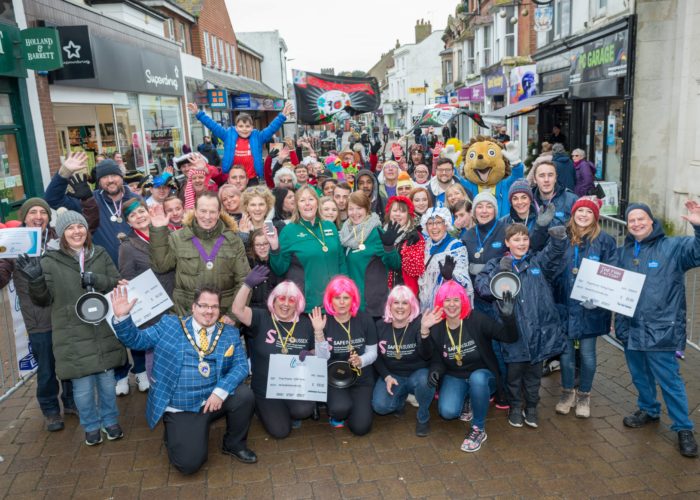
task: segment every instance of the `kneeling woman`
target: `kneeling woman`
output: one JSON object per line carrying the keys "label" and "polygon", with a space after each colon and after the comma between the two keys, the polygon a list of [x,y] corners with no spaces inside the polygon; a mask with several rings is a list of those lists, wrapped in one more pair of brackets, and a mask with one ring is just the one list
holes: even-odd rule
{"label": "kneeling woman", "polygon": [[428,331],[422,336],[418,301],[410,288],[404,285],[398,285],[391,292],[388,297],[383,320],[376,322],[379,355],[374,365],[380,377],[375,384],[372,401],[372,406],[375,412],[383,415],[402,410],[408,394],[413,394],[419,404],[416,427],[416,436],[425,437],[429,432],[430,406],[436,389],[428,384],[428,374],[433,347]]}
{"label": "kneeling woman", "polygon": [[440,415],[446,419],[459,418],[466,397],[470,397],[473,414],[471,428],[461,447],[464,452],[477,452],[487,437],[485,430],[485,420],[491,395],[500,383],[498,366],[492,345],[493,340],[509,343],[516,342],[518,335],[513,315],[514,303],[512,296],[507,292],[503,300],[497,302],[503,321],[503,325],[471,307],[470,300],[462,286],[451,280],[441,284],[435,299],[435,309],[424,314],[421,323],[421,336],[430,334],[435,349],[430,370],[429,381],[434,387],[441,381],[438,409]]}
{"label": "kneeling woman", "polygon": [[324,307],[330,318],[322,317],[318,308],[313,311],[312,318],[315,332],[318,325],[322,328],[329,343],[330,361],[347,361],[358,376],[354,384],[346,388],[328,387],[327,406],[331,425],[337,428],[347,426],[353,434],[364,435],[370,431],[373,416],[371,402],[374,383],[374,374],[371,366],[377,358],[377,336],[374,322],[368,314],[359,311],[360,299],[358,288],[352,280],[344,276],[335,276],[325,289],[323,301]]}
{"label": "kneeling woman", "polygon": [[302,352],[317,349],[322,353],[328,353],[327,343],[321,334],[314,338],[314,330],[307,316],[300,316],[305,306],[305,299],[298,287],[292,281],[285,281],[276,286],[271,292],[267,301],[267,310],[260,308],[251,308],[246,305],[251,294],[251,290],[266,280],[269,269],[263,266],[256,266],[248,275],[233,302],[232,311],[241,323],[248,327],[245,332],[251,339],[251,355],[252,375],[251,388],[255,396],[258,415],[268,433],[277,439],[287,437],[291,431],[294,421],[310,417],[315,407],[315,402],[277,399],[267,399],[266,394],[270,357],[274,354],[287,354],[298,355]]}

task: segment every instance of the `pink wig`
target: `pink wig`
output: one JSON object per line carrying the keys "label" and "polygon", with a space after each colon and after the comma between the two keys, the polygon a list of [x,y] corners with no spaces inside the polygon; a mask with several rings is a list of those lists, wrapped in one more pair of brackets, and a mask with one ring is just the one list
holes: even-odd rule
{"label": "pink wig", "polygon": [[273,289],[268,298],[267,305],[270,314],[273,314],[274,308],[274,301],[279,297],[286,297],[296,299],[296,311],[294,321],[298,320],[300,314],[304,311],[306,303],[305,302],[305,298],[303,294],[296,284],[291,281],[287,280],[280,283]]}
{"label": "pink wig", "polygon": [[342,275],[338,275],[331,279],[325,290],[323,300],[324,310],[330,315],[334,317],[336,313],[333,307],[332,303],[332,299],[346,292],[349,295],[351,299],[350,313],[353,318],[356,315],[359,309],[360,304],[359,291],[354,281],[347,277]]}
{"label": "pink wig", "polygon": [[394,319],[391,311],[391,307],[395,301],[399,300],[408,302],[410,307],[409,323],[417,317],[420,312],[419,304],[413,291],[408,287],[404,285],[399,285],[394,287],[388,296],[383,318],[384,322],[388,323],[392,323]]}
{"label": "pink wig", "polygon": [[[458,283],[452,280],[443,282],[438,291],[434,303],[436,307],[443,307],[444,301],[448,298],[459,298],[462,304],[460,315],[460,319],[464,319],[470,315],[472,309],[470,300],[464,288]],[[444,312],[443,313],[443,317],[445,317]]]}

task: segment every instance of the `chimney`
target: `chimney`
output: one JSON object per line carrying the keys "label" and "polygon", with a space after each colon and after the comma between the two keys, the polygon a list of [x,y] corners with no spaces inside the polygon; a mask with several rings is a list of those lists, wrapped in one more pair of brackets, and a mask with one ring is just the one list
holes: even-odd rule
{"label": "chimney", "polygon": [[432,31],[432,27],[430,22],[422,19],[417,20],[415,27],[415,43],[418,44],[431,35]]}

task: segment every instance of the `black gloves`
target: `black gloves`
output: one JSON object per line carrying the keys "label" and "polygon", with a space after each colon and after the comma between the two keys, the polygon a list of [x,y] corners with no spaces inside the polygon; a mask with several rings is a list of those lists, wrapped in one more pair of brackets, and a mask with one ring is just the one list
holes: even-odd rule
{"label": "black gloves", "polygon": [[43,271],[40,264],[40,257],[30,257],[26,254],[22,254],[16,260],[16,269],[26,276],[29,281],[35,281],[43,276]]}
{"label": "black gloves", "polygon": [[427,382],[428,386],[436,388],[437,387],[439,383],[440,375],[438,371],[431,371],[429,374]]}
{"label": "black gloves", "polygon": [[91,272],[84,272],[81,276],[81,284],[83,288],[88,289],[93,289],[95,285],[95,278],[93,273]]}
{"label": "black gloves", "polygon": [[267,278],[270,270],[266,267],[261,265],[256,265],[248,274],[245,279],[244,282],[245,285],[252,289],[264,282]]}
{"label": "black gloves", "polygon": [[381,141],[377,141],[371,146],[370,150],[371,154],[377,154],[377,153],[380,149],[382,144]]}
{"label": "black gloves", "polygon": [[553,203],[549,203],[546,208],[542,207],[540,210],[536,220],[537,225],[541,227],[547,227],[551,222],[554,218],[556,209]]}
{"label": "black gloves", "polygon": [[452,256],[448,255],[445,258],[444,264],[439,262],[439,268],[441,275],[445,281],[451,280],[453,277],[454,269],[456,265],[455,259]]}
{"label": "black gloves", "polygon": [[501,271],[512,271],[513,256],[509,255],[505,255],[500,259],[499,266]]}
{"label": "black gloves", "polygon": [[593,301],[592,299],[588,299],[581,302],[581,306],[586,309],[589,310],[595,309],[597,307]]}
{"label": "black gloves", "polygon": [[84,174],[74,174],[68,181],[69,186],[73,189],[73,193],[68,195],[81,200],[85,200],[93,196],[92,190],[88,182],[88,177]]}
{"label": "black gloves", "polygon": [[419,224],[406,238],[406,243],[410,246],[415,244],[419,242],[420,238],[421,227]]}
{"label": "black gloves", "polygon": [[273,159],[278,156],[279,152],[279,149],[275,148],[274,148],[269,151],[269,155],[271,159]]}
{"label": "black gloves", "polygon": [[515,303],[514,297],[510,291],[505,291],[503,294],[502,299],[497,301],[497,306],[500,312],[503,317],[509,317],[513,315]]}
{"label": "black gloves", "polygon": [[565,226],[559,225],[561,226],[555,226],[548,229],[548,234],[554,239],[561,240],[565,240],[567,237],[567,230]]}
{"label": "black gloves", "polygon": [[393,247],[401,231],[400,227],[398,223],[392,221],[388,223],[386,231],[379,231],[380,238],[382,243],[385,247]]}

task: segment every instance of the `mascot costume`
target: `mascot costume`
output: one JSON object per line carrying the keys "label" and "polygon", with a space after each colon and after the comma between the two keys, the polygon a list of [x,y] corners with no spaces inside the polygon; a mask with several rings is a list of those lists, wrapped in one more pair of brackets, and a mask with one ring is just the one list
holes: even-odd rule
{"label": "mascot costume", "polygon": [[478,136],[471,139],[469,144],[464,146],[463,161],[462,169],[456,170],[464,174],[458,179],[472,199],[482,191],[490,191],[495,197],[498,203],[498,214],[506,214],[510,213],[510,202],[508,194],[511,185],[518,179],[523,177],[524,165],[517,154],[518,146],[517,142],[509,142],[507,148],[501,143],[491,138]]}

